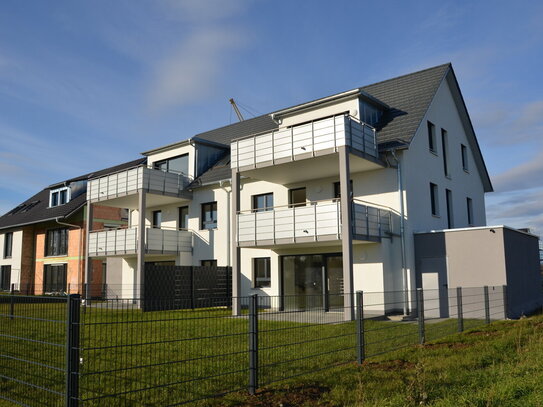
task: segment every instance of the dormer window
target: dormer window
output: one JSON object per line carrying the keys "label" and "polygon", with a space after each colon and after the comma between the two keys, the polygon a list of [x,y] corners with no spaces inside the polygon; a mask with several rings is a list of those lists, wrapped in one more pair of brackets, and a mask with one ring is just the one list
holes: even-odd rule
{"label": "dormer window", "polygon": [[62,187],[64,188],[60,188],[53,190],[50,191],[50,202],[49,206],[54,207],[66,204],[70,201],[70,191],[68,187]]}
{"label": "dormer window", "polygon": [[170,172],[179,174],[183,174],[187,175],[189,167],[189,155],[187,154],[174,157],[164,160],[158,161],[154,163],[154,168],[167,172]]}

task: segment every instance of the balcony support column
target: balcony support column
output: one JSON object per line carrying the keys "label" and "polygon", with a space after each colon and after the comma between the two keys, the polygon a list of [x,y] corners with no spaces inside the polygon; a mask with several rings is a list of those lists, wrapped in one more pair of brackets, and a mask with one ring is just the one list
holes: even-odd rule
{"label": "balcony support column", "polygon": [[232,265],[232,313],[235,317],[241,315],[241,263],[241,250],[238,244],[237,239],[238,222],[237,215],[240,209],[240,175],[237,169],[232,169],[231,186],[231,195],[232,199],[231,210],[231,229]]}
{"label": "balcony support column", "polygon": [[93,210],[94,212],[93,204],[89,201],[87,201],[86,210],[85,248],[84,273],[84,286],[80,287],[82,291],[84,287],[84,299],[89,300],[88,285],[91,281],[92,265],[89,255],[89,251],[90,247],[89,245],[90,237],[90,233],[93,227]]}
{"label": "balcony support column", "polygon": [[350,181],[350,164],[349,149],[346,145],[338,147],[339,159],[340,185],[341,200],[340,198],[341,212],[342,253],[343,271],[344,293],[344,320],[349,321],[354,320],[354,309],[353,294],[354,290],[353,279],[353,235],[352,212],[352,193]]}
{"label": "balcony support column", "polygon": [[143,297],[143,292],[145,260],[145,226],[146,218],[145,214],[146,210],[146,194],[145,190],[141,189],[138,196],[138,217],[137,246],[136,250],[137,254],[137,263],[136,274],[134,284],[134,298],[140,301]]}

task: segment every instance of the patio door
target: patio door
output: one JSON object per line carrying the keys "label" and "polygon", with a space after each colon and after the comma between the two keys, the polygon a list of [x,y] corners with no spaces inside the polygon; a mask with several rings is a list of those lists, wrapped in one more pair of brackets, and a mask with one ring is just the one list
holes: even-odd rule
{"label": "patio door", "polygon": [[282,256],[282,298],[283,308],[290,309],[300,309],[323,308],[327,310],[343,306],[343,298],[339,294],[343,293],[342,259],[341,255],[334,254],[332,255],[296,255]]}

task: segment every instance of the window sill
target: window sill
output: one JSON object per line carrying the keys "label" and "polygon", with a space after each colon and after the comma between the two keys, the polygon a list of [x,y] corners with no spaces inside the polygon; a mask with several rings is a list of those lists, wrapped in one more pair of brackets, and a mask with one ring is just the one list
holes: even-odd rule
{"label": "window sill", "polygon": [[432,214],[432,217],[439,219],[442,217],[440,215]]}
{"label": "window sill", "polygon": [[66,257],[69,255],[67,254],[60,254],[56,255],[45,255],[44,258],[53,258],[62,257]]}
{"label": "window sill", "polygon": [[445,175],[445,178],[449,180],[453,180],[452,179],[451,175]]}
{"label": "window sill", "polygon": [[437,157],[438,157],[438,155],[437,151],[435,151],[431,149],[429,149],[429,152]]}
{"label": "window sill", "polygon": [[471,172],[468,170],[469,169],[464,168],[463,167],[463,171],[468,174]]}

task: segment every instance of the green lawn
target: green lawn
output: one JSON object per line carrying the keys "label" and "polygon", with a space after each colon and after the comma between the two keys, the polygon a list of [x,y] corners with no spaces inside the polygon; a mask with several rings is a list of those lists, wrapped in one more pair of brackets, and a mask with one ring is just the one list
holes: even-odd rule
{"label": "green lawn", "polygon": [[[200,401],[200,405],[237,403],[242,402],[248,380],[248,321],[246,316],[232,318],[226,309],[183,310],[144,313],[136,309],[105,309],[89,307],[81,315],[80,394],[85,406],[104,405],[170,405],[223,392],[235,392],[224,398]],[[321,324],[302,322],[268,321],[261,318],[259,325],[259,382],[262,387],[283,385],[286,378],[298,376],[287,383],[304,384],[316,377],[335,380],[323,382],[330,391],[313,393],[335,405],[342,405],[341,400],[355,404],[377,393],[366,391],[365,380],[393,382],[394,386],[383,386],[383,394],[394,392],[402,382],[416,401],[427,390],[409,379],[384,379],[391,368],[371,367],[381,356],[374,357],[361,368],[354,366],[352,361],[356,360],[356,335],[354,323]],[[9,376],[60,392],[64,390],[64,382],[65,304],[16,305],[16,319],[0,317],[1,375]],[[400,347],[405,347],[418,343],[418,328],[416,323],[381,321],[365,321],[366,355],[376,355]],[[0,378],[0,393],[30,405],[63,405],[62,397]],[[426,335],[429,340],[456,331],[456,319],[426,325]],[[426,374],[430,368],[410,361],[405,369],[415,366],[407,377]],[[305,374],[335,365],[345,365],[344,370],[336,367],[310,379]],[[0,303],[0,314],[7,314],[9,305]],[[432,352],[446,352],[448,347],[437,346]],[[351,380],[336,380],[343,371]],[[466,321],[466,329],[482,321]],[[421,350],[405,352],[414,357]],[[59,322],[47,322],[40,319],[53,319]],[[464,335],[462,340],[470,340],[471,335]],[[17,361],[13,358],[24,359],[33,363]],[[33,339],[27,341],[7,336]],[[115,398],[104,397],[111,394],[118,394]],[[56,370],[41,365],[53,366]]]}

